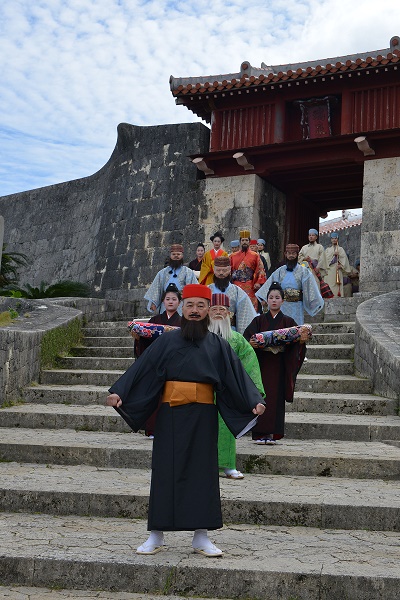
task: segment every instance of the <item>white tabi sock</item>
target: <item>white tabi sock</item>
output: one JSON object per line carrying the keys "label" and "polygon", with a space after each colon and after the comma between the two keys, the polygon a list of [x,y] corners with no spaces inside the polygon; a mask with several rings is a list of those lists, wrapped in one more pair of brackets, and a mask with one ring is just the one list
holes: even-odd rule
{"label": "white tabi sock", "polygon": [[206,529],[198,529],[195,530],[192,542],[192,547],[198,552],[210,557],[222,556],[222,551],[218,548],[209,540]]}
{"label": "white tabi sock", "polygon": [[137,548],[137,553],[142,554],[152,554],[158,552],[164,544],[164,535],[163,531],[152,530],[148,539],[142,545]]}

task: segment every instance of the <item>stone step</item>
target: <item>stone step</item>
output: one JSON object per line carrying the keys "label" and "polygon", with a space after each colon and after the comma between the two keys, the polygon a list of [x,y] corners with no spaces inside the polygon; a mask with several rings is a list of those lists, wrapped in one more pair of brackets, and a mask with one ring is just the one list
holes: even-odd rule
{"label": "stone step", "polygon": [[[293,403],[286,403],[286,412],[296,412],[363,415],[397,415],[397,400],[385,398],[371,394],[340,393],[340,392],[333,393],[319,392],[295,391]],[[298,387],[296,384],[296,391]]]}
{"label": "stone step", "polygon": [[[313,333],[311,338],[307,343],[307,345],[316,345],[323,344],[321,345],[334,344],[354,344],[354,333]],[[85,341],[89,338],[86,338],[85,340]]]}
{"label": "stone step", "polygon": [[79,346],[72,347],[70,350],[70,355],[73,357],[93,357],[120,358],[131,358],[133,361],[133,344],[129,345],[131,346],[121,347],[117,346],[113,347],[102,346],[102,347],[95,346],[91,347]]}
{"label": "stone step", "polygon": [[209,559],[193,552],[190,532],[168,532],[165,537],[166,547],[155,556],[142,556],[135,554],[134,549],[147,538],[146,524],[144,520],[3,513],[0,525],[2,548],[0,559],[0,579],[3,585],[32,585],[53,588],[107,590],[114,592],[175,594],[205,597],[298,600],[333,600],[348,598],[352,600],[397,600],[400,580],[399,566],[400,556],[399,536],[395,533],[359,530],[353,531],[295,527],[232,525],[211,533],[210,537],[225,553],[221,559]]}
{"label": "stone step", "polygon": [[83,370],[55,369],[50,370],[42,370],[40,375],[42,384],[47,385],[64,385],[68,386],[73,385],[83,385],[104,386],[109,387],[122,375],[124,371],[110,370]]}
{"label": "stone step", "polygon": [[[331,440],[290,440],[286,439],[275,446],[260,446],[251,441],[250,437],[246,436],[237,442],[237,468],[247,473],[283,475],[341,477],[363,479],[400,479],[400,447],[379,442],[355,442]],[[142,434],[48,429],[44,430],[1,428],[0,460],[6,461],[54,464],[87,465],[103,468],[150,468],[151,454],[151,441]]]}
{"label": "stone step", "polygon": [[110,357],[73,357],[70,356],[66,357],[61,357],[57,359],[57,367],[72,370],[78,369],[97,370],[112,370],[125,371],[131,366],[134,361],[133,357],[124,358]]}
{"label": "stone step", "polygon": [[[88,357],[131,358],[133,361],[133,343],[129,346],[121,347],[117,345],[113,347],[101,346],[91,346],[93,347],[78,346],[71,348],[70,353],[73,357]],[[330,344],[326,345],[307,345],[307,357],[314,359],[353,359],[354,353],[354,344]]]}
{"label": "stone step", "polygon": [[[355,322],[348,321],[346,322],[332,322],[312,323],[313,333],[355,333]],[[307,314],[305,320],[307,323]]]}
{"label": "stone step", "polygon": [[[269,476],[249,474],[239,482],[220,477],[220,485],[224,523],[313,527],[335,529],[366,529],[378,531],[400,531],[400,481],[338,479],[322,477]],[[103,517],[146,518],[150,485],[150,470],[126,469],[103,469],[87,466],[69,466],[21,463],[0,463],[0,511],[26,512]]]}
{"label": "stone step", "polygon": [[83,328],[82,332],[85,337],[105,337],[110,336],[117,337],[115,336],[124,337],[131,337],[130,333],[127,326],[128,320],[123,323],[115,323],[113,327],[107,327],[107,328],[95,326],[91,326]]}
{"label": "stone step", "polygon": [[322,392],[326,393],[361,394],[368,394],[372,392],[372,382],[368,379],[360,378],[349,375],[320,375],[316,376],[312,375],[304,374],[301,371],[297,377],[295,390],[301,392],[313,392],[318,393]]}
{"label": "stone step", "polygon": [[[384,398],[370,394],[323,393],[296,391],[294,395],[294,403],[286,403],[286,411],[319,413],[366,415],[397,415],[397,400]],[[91,405],[95,404],[104,405],[108,391],[108,386],[77,385],[73,386],[55,385],[42,385],[38,384],[22,389],[22,395],[25,403],[44,404]]]}
{"label": "stone step", "polygon": [[308,360],[304,362],[301,368],[301,374],[318,375],[354,375],[354,363],[352,360],[338,359],[314,359],[308,358]]}
{"label": "stone step", "polygon": [[86,347],[127,347],[131,348],[133,354],[133,339],[128,332],[126,337],[117,336],[109,337],[85,337],[84,341]]}
{"label": "stone step", "polygon": [[[304,413],[288,412],[286,416],[285,439],[323,439],[357,441],[388,441],[395,442],[400,439],[400,417],[394,416],[381,416],[317,413]],[[109,407],[97,405],[35,404],[22,404],[0,410],[0,427],[5,427],[45,429],[71,429],[87,431],[130,432],[129,428],[116,412],[110,411]]]}
{"label": "stone step", "polygon": [[306,413],[288,412],[285,418],[285,439],[309,440],[313,439],[359,441],[400,441],[400,416],[378,416],[362,415],[315,413]]}
{"label": "stone step", "polygon": [[108,387],[104,386],[82,385],[71,386],[57,385],[37,385],[26,387],[22,390],[22,396],[24,401],[29,403],[60,404],[64,403],[77,405],[98,404],[104,404],[108,393]]}
{"label": "stone step", "polygon": [[[128,320],[126,322],[104,323],[98,323],[82,328],[82,332],[85,337],[94,337],[119,336],[123,337],[130,336],[127,326]],[[315,333],[329,333],[333,334],[340,333],[355,333],[355,321],[352,322],[322,323],[312,323],[313,331]],[[147,321],[148,317],[137,320]],[[306,317],[306,322],[308,322]]]}
{"label": "stone step", "polygon": [[[108,346],[113,347],[133,347],[133,340],[128,331],[127,336],[107,336],[85,337],[84,341],[86,346],[91,347],[95,346],[100,347]],[[308,343],[308,345],[313,345],[320,344],[324,345],[331,344],[354,344],[354,333],[313,333],[312,337]]]}
{"label": "stone step", "polygon": [[6,427],[44,429],[71,429],[83,431],[101,431],[130,433],[131,429],[115,411],[110,411],[109,407],[95,404],[89,405],[51,404],[28,404],[25,403],[0,410],[0,427]]}
{"label": "stone step", "polygon": [[[336,393],[340,392],[350,394],[366,394],[372,392],[372,384],[370,380],[356,377],[351,375],[326,375],[320,374],[316,375],[308,374],[304,374],[302,370],[297,378],[296,389],[298,391]],[[62,385],[69,386],[84,385],[103,386],[110,387],[123,373],[123,371],[109,370],[82,370],[50,369],[52,370],[42,370],[40,383],[44,385]]]}
{"label": "stone step", "polygon": [[[137,593],[123,592],[101,592],[97,590],[84,590],[62,589],[62,590],[39,587],[21,586],[11,585],[8,587],[4,586],[0,586],[0,597],[4,600],[101,600],[182,600],[181,596],[158,594]],[[192,596],[185,595],[185,600],[204,600],[204,599]],[[219,600],[214,598],[209,600]]]}
{"label": "stone step", "polygon": [[326,345],[321,344],[317,345],[307,345],[307,359],[323,359],[327,360],[338,359],[354,359],[354,344],[330,344]]}

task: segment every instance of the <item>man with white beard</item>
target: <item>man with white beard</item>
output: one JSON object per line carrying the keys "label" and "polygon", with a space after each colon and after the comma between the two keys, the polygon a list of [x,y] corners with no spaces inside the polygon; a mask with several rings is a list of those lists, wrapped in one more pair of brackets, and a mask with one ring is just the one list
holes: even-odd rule
{"label": "man with white beard", "polygon": [[[230,304],[228,295],[221,293],[216,293],[212,295],[209,313],[210,318],[209,331],[218,335],[228,342],[241,361],[244,368],[263,397],[265,397],[258,360],[255,352],[247,340],[239,333],[232,330],[230,317],[229,306]],[[218,415],[218,462],[220,471],[223,471],[225,476],[230,479],[243,479],[243,474],[236,469],[236,440],[225,424],[220,415]]]}
{"label": "man with white beard", "polygon": [[216,258],[214,262],[214,272],[213,283],[208,286],[211,290],[212,294],[222,293],[228,296],[230,303],[230,311],[232,318],[231,323],[235,330],[242,334],[257,315],[249,296],[239,287],[231,283],[231,267],[229,258],[224,256]]}

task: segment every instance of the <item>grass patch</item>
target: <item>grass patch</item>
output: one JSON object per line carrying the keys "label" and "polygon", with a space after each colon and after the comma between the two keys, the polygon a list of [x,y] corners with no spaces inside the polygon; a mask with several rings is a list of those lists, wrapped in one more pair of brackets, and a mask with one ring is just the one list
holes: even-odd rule
{"label": "grass patch", "polygon": [[22,399],[18,399],[20,400],[11,401],[13,400],[8,401],[4,401],[0,406],[0,410],[2,408],[10,408],[18,405],[23,404],[26,402]]}
{"label": "grass patch", "polygon": [[0,327],[4,327],[10,325],[12,322],[12,317],[10,313],[10,311],[5,311],[0,313]]}
{"label": "grass patch", "polygon": [[58,356],[64,353],[68,353],[71,347],[82,341],[81,322],[79,318],[76,318],[66,325],[47,331],[43,336],[41,343],[41,353],[40,355],[41,369],[55,367]]}

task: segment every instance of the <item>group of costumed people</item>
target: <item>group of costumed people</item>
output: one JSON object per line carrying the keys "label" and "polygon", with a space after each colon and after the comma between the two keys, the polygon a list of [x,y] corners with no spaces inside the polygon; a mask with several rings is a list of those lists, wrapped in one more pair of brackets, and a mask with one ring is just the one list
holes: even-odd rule
{"label": "group of costumed people", "polygon": [[[353,292],[352,280],[358,278],[359,272],[356,268],[350,266],[348,257],[344,249],[339,244],[339,234],[335,232],[330,233],[331,246],[325,249],[322,245],[318,243],[318,231],[315,229],[310,229],[308,235],[309,243],[303,246],[300,250],[298,258],[298,262],[309,267],[315,278],[325,299],[343,296],[351,296]],[[356,261],[358,267],[360,262]]]}
{"label": "group of costumed people", "polygon": [[[192,547],[194,551],[209,557],[218,557],[224,553],[208,538],[208,531],[222,528],[222,519],[219,486],[219,472],[232,479],[243,479],[243,474],[236,469],[236,438],[252,430],[258,438],[270,436],[282,437],[284,432],[284,403],[293,399],[294,382],[304,356],[304,343],[311,333],[307,327],[295,327],[292,319],[279,317],[284,292],[278,284],[273,284],[267,298],[272,323],[275,318],[280,331],[272,331],[267,315],[256,316],[247,327],[244,336],[232,329],[229,296],[220,291],[213,294],[210,287],[199,284],[187,284],[181,294],[169,284],[163,301],[165,332],[138,352],[139,358],[110,389],[107,404],[114,407],[134,431],[141,430],[156,412],[148,522],[149,538],[136,550],[140,554],[153,554],[161,550],[164,544],[164,531],[193,531]],[[154,318],[151,323],[134,322],[135,346],[141,347],[140,332],[149,327],[159,327]],[[182,296],[180,327],[170,325],[171,318],[178,313],[176,304]],[[279,365],[279,381],[275,386],[271,375],[277,371]],[[283,347],[283,351],[271,352],[266,349]],[[293,386],[284,384],[289,376]],[[273,406],[283,403],[283,411]],[[287,324],[292,331],[282,329]],[[274,362],[268,367],[268,358]]]}

